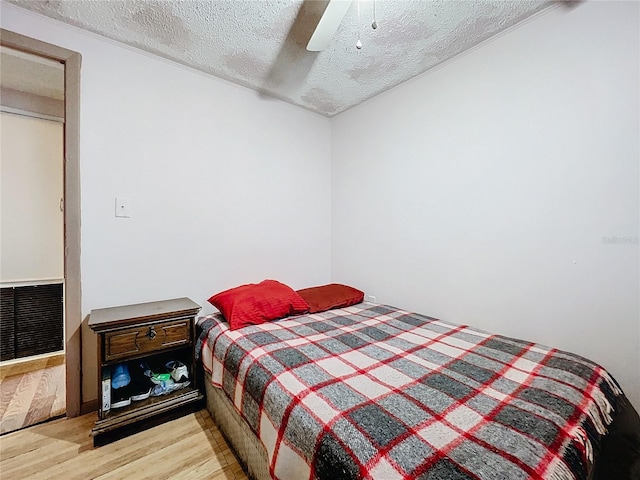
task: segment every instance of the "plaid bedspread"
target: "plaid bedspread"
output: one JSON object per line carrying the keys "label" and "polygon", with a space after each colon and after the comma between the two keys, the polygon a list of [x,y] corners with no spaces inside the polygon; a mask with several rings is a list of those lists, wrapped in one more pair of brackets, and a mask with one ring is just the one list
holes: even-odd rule
{"label": "plaid bedspread", "polygon": [[292,318],[231,331],[218,313],[198,320],[207,333],[201,352],[203,364],[212,375],[212,383],[222,389],[267,449],[272,477],[283,480],[318,479],[428,479],[449,480],[586,479],[601,439],[611,421],[617,398],[622,392],[603,368],[581,357],[528,342],[495,335],[387,306],[364,303],[347,308]]}

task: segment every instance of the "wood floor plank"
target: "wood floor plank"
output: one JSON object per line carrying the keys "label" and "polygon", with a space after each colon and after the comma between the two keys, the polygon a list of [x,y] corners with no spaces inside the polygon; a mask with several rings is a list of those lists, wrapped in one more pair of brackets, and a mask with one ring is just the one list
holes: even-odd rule
{"label": "wood floor plank", "polygon": [[[148,454],[104,475],[97,477],[98,480],[127,480],[133,478],[162,480],[171,478],[200,460],[204,456],[216,456],[207,441],[206,435],[202,431],[201,433],[184,438],[167,446],[148,453]],[[215,469],[219,470],[221,466],[219,460]],[[176,451],[182,452],[176,456]]]}
{"label": "wood floor plank", "polygon": [[3,374],[0,378],[0,433],[4,434],[48,419],[65,413],[66,404],[64,355],[55,356],[28,361],[23,364],[10,365],[3,368]]}
{"label": "wood floor plank", "polygon": [[[50,399],[47,403],[49,407],[49,411],[42,411],[43,416],[45,413],[49,416],[38,419],[38,422],[45,420],[54,416],[65,414],[66,396],[66,381],[65,383],[66,374],[64,365],[55,365],[44,369],[38,388],[34,396],[34,402],[38,401],[45,398]],[[34,424],[27,422],[27,425]],[[28,415],[33,415],[30,411]]]}
{"label": "wood floor plank", "polygon": [[[78,449],[82,442],[90,440],[89,433],[92,426],[96,418],[95,414],[90,414],[73,420],[73,428],[65,431],[58,425],[62,422],[70,422],[70,420],[64,419],[58,419],[37,426],[37,428],[29,428],[0,437],[1,460],[3,464],[16,456],[27,455],[31,452],[48,446],[50,448],[58,448],[66,443],[74,443]],[[64,438],[57,439],[55,434],[59,434],[64,431]],[[17,436],[19,440],[13,438]]]}
{"label": "wood floor plank", "polygon": [[14,397],[21,380],[20,376],[14,376],[6,379],[0,382],[0,420],[4,418],[7,414],[11,401]]}
{"label": "wood floor plank", "polygon": [[214,471],[208,468],[209,464],[208,462],[204,462],[193,469],[188,469],[170,478],[173,480],[200,480],[206,478],[212,480],[248,480],[248,478],[242,471],[239,466],[227,466],[222,469]]}
{"label": "wood floor plank", "polygon": [[20,380],[9,403],[3,412],[0,427],[0,433],[5,433],[22,428],[25,424],[25,419],[29,411],[29,408],[43,373],[42,369],[19,376]]}
{"label": "wood floor plank", "polygon": [[147,430],[96,449],[92,448],[92,440],[89,436],[87,448],[83,455],[83,465],[75,466],[77,452],[65,452],[64,457],[59,459],[57,464],[47,467],[51,464],[50,459],[45,459],[40,465],[34,466],[34,471],[27,472],[32,480],[58,478],[62,475],[69,480],[92,478],[100,476],[145,456],[167,444],[167,439],[174,441],[196,434],[200,431],[196,422],[183,421],[176,425],[172,422],[168,422],[153,429]]}
{"label": "wood floor plank", "polygon": [[[2,449],[2,456],[0,464],[3,477],[6,475],[17,475],[16,478],[27,478],[36,477],[41,471],[46,470],[48,465],[58,465],[76,458],[84,443],[87,448],[92,446],[92,439],[88,436],[88,431],[83,431],[81,437],[79,438],[70,432],[71,441],[65,441],[49,437],[45,437],[41,439],[27,451],[20,453],[9,458],[5,458],[4,453],[4,447],[6,443],[4,439],[0,445],[0,449]],[[22,431],[14,433],[22,433]]]}
{"label": "wood floor plank", "polygon": [[69,480],[93,478],[102,480],[125,479],[188,479],[247,480],[240,466],[205,410],[201,411],[135,434],[95,449],[89,434],[95,418],[95,413],[72,419],[59,419],[0,436],[0,471],[2,480],[29,478],[33,480],[59,478]]}

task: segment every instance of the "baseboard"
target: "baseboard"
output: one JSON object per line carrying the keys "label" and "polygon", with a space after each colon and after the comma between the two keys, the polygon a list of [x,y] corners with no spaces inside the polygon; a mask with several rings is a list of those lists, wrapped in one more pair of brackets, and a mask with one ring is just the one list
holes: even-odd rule
{"label": "baseboard", "polygon": [[37,371],[56,366],[61,365],[65,363],[65,353],[56,352],[52,353],[39,355],[32,357],[28,357],[1,362],[0,363],[0,381],[7,377],[18,375],[23,375],[32,372]]}
{"label": "baseboard", "polygon": [[93,412],[98,410],[98,401],[99,400],[95,399],[94,400],[83,402],[81,406],[81,410],[80,414],[83,415],[88,413]]}

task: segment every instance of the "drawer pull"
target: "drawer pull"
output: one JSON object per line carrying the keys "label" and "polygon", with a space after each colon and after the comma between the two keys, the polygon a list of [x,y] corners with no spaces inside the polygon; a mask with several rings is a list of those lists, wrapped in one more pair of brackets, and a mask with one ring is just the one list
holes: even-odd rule
{"label": "drawer pull", "polygon": [[154,339],[157,335],[157,333],[153,325],[149,329],[148,335],[147,335],[149,339]]}

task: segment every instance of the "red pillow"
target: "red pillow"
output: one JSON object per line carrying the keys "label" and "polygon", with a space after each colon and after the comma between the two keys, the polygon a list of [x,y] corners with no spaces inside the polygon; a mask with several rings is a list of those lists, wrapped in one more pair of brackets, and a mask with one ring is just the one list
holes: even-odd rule
{"label": "red pillow", "polygon": [[335,308],[341,308],[360,303],[364,300],[364,292],[349,286],[334,283],[326,285],[298,290],[297,292],[306,302],[309,306],[309,313],[315,313],[324,311]]}
{"label": "red pillow", "polygon": [[309,306],[297,293],[288,286],[274,280],[265,280],[257,284],[246,284],[218,293],[207,300],[220,311],[229,324],[231,331],[249,325],[255,325],[292,315],[305,313],[309,311]]}

